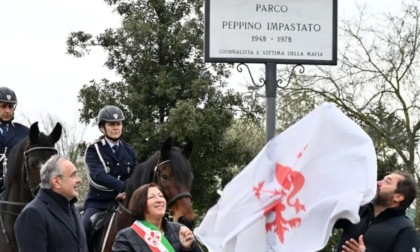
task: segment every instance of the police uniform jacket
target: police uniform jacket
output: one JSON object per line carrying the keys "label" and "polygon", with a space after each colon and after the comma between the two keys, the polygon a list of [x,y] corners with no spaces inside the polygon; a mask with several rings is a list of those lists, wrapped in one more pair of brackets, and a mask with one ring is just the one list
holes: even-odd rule
{"label": "police uniform jacket", "polygon": [[[6,154],[10,152],[10,151],[19,141],[28,136],[29,132],[29,128],[21,124],[11,122],[9,125],[8,130],[5,136],[1,135],[0,136],[0,154],[1,154],[5,153],[5,149],[6,150]],[[1,180],[3,172],[3,163],[1,160],[0,165],[0,188],[1,186]]]}
{"label": "police uniform jacket", "polygon": [[70,202],[63,196],[54,192],[49,189],[41,189],[38,193],[35,199],[28,204],[19,215],[15,224],[15,234],[20,252],[50,252],[54,251],[73,252],[88,252],[87,245],[81,217],[75,208],[74,204],[77,199],[75,198]]}
{"label": "police uniform jacket", "polygon": [[88,146],[85,157],[85,165],[87,169],[89,184],[89,189],[84,206],[85,209],[89,208],[106,209],[111,202],[115,199],[119,192],[123,192],[125,185],[124,181],[129,177],[138,162],[136,153],[133,147],[127,143],[119,141],[119,151],[117,155],[105,139],[102,139]]}

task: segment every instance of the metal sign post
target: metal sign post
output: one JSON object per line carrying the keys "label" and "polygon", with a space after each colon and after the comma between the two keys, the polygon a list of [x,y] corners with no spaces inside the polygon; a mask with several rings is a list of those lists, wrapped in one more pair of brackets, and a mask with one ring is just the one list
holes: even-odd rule
{"label": "metal sign post", "polygon": [[265,70],[266,80],[265,88],[266,90],[266,107],[267,105],[266,112],[266,143],[270,140],[275,136],[276,130],[276,95],[277,83],[276,78],[277,72],[277,68],[275,63],[265,63],[266,72]]}

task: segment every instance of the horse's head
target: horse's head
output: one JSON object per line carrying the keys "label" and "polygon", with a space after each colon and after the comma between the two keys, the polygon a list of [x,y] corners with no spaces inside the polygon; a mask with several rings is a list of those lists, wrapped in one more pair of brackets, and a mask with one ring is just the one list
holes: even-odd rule
{"label": "horse's head", "polygon": [[38,123],[34,122],[29,129],[29,135],[23,139],[7,153],[7,164],[5,197],[5,201],[0,205],[0,222],[3,233],[0,237],[0,251],[18,251],[14,233],[14,225],[17,217],[25,205],[31,201],[35,196],[39,188],[40,180],[40,174],[41,164],[46,162],[52,155],[58,153],[54,146],[61,136],[62,127],[58,122],[50,135],[46,135],[40,132],[38,127]]}
{"label": "horse's head", "polygon": [[159,154],[158,163],[155,168],[153,181],[158,184],[161,188],[167,201],[167,208],[171,210],[170,213],[174,221],[181,223],[193,229],[195,217],[192,206],[192,198],[190,193],[192,184],[193,176],[189,159],[193,146],[190,140],[185,147],[181,150],[172,146],[171,138],[168,138],[163,144]]}
{"label": "horse's head", "polygon": [[34,122],[31,126],[29,130],[29,135],[27,143],[24,154],[25,159],[24,162],[23,176],[29,183],[30,188],[33,194],[35,189],[40,183],[40,171],[41,165],[47,161],[50,157],[58,152],[54,147],[55,143],[60,139],[62,131],[62,127],[60,123],[56,124],[52,132],[48,135],[45,134],[39,131],[38,122]]}
{"label": "horse's head", "polygon": [[192,168],[189,159],[193,146],[190,140],[182,150],[172,146],[172,139],[168,138],[164,143],[159,151],[155,152],[149,159],[141,163],[135,168],[133,173],[126,182],[126,189],[127,197],[125,201],[127,206],[133,192],[142,185],[153,182],[161,188],[167,202],[167,209],[171,211],[169,213],[174,221],[181,223],[193,229],[195,217],[192,206],[192,197],[190,193],[193,179]]}

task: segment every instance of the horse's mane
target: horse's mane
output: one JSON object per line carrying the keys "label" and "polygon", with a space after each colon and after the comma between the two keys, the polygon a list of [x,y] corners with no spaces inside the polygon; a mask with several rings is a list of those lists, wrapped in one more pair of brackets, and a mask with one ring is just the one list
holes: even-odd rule
{"label": "horse's mane", "polygon": [[[158,162],[160,151],[156,151],[153,155],[148,158],[148,160],[138,164],[135,168],[132,175],[126,181],[126,186],[125,191],[128,199],[131,198],[132,193],[139,187],[145,184],[153,182],[154,170]],[[177,181],[181,184],[185,184],[189,188],[192,186],[193,176],[191,166],[187,158],[183,155],[181,149],[172,146],[170,153],[170,159],[176,181]],[[159,162],[166,161],[164,160],[160,160]]]}

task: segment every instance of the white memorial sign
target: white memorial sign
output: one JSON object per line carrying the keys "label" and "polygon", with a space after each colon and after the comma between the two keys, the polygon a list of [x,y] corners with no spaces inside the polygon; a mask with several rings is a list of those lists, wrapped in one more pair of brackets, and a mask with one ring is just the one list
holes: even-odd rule
{"label": "white memorial sign", "polygon": [[264,63],[268,62],[298,64],[313,64],[336,65],[337,57],[337,0],[206,0],[205,5],[205,62],[233,62]]}

